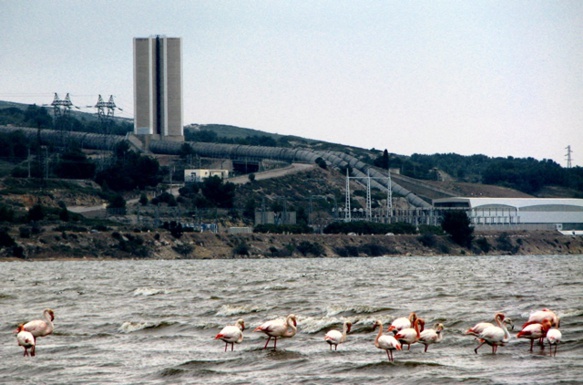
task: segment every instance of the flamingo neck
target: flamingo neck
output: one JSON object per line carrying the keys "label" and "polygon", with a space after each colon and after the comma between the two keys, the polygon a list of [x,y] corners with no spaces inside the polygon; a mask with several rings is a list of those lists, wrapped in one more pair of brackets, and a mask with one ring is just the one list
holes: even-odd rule
{"label": "flamingo neck", "polygon": [[378,327],[379,325],[379,331],[375,339],[375,346],[379,347],[378,341],[383,334],[383,327],[382,323],[379,322]]}
{"label": "flamingo neck", "polygon": [[[295,326],[291,317],[287,317],[286,322],[288,327],[286,330],[286,331],[283,336],[286,337],[292,337],[296,334],[297,330],[297,327]],[[291,331],[290,329],[291,327]]]}
{"label": "flamingo neck", "polygon": [[499,326],[504,332],[503,342],[507,342],[511,337],[505,325],[502,321],[500,316],[496,316],[496,321]]}

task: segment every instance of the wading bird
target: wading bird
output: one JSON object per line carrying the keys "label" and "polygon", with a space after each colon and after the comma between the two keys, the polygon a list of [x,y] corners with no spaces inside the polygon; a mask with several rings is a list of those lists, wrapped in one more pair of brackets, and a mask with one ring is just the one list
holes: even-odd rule
{"label": "wading bird", "polygon": [[[552,328],[547,331],[546,338],[549,343],[550,355],[552,355],[556,356],[557,348],[559,343],[561,342],[562,334],[559,329],[555,328]],[[552,347],[554,344],[554,355]]]}
{"label": "wading bird", "polygon": [[477,337],[480,340],[480,344],[474,350],[477,355],[479,347],[485,344],[492,346],[492,352],[494,355],[497,351],[498,346],[503,346],[510,340],[511,336],[503,322],[504,314],[500,313],[496,313],[495,320],[498,326],[490,326],[484,329]]}
{"label": "wading bird", "polygon": [[379,327],[379,331],[375,339],[374,343],[377,348],[385,350],[387,354],[389,362],[394,362],[393,354],[393,350],[402,350],[401,344],[393,335],[387,334],[383,334],[383,326],[381,320],[376,320],[373,326],[373,330],[377,327]]}
{"label": "wading bird", "polygon": [[[432,344],[441,342],[443,338],[443,334],[444,326],[442,323],[436,323],[433,329],[425,329],[421,332],[419,337],[418,342],[425,345],[424,352],[427,352],[428,346]],[[424,325],[424,320],[420,322]]]}
{"label": "wading bird", "polygon": [[235,343],[240,344],[243,340],[243,332],[245,329],[244,319],[239,319],[235,325],[229,325],[224,327],[215,337],[215,339],[219,339],[225,342],[225,353],[227,350],[227,346],[231,343],[231,351],[233,351]]}
{"label": "wading bird", "polygon": [[551,327],[551,322],[549,319],[545,319],[540,323],[531,323],[526,326],[517,334],[517,338],[530,339],[530,352],[534,351],[533,350],[534,340],[544,341],[548,331]]}
{"label": "wading bird", "polygon": [[16,336],[18,345],[24,347],[24,356],[29,356],[28,348],[34,348],[35,344],[35,339],[31,332],[24,330],[24,325],[20,323],[16,331],[17,335]]}
{"label": "wading bird", "polygon": [[263,349],[266,349],[272,337],[274,338],[274,350],[276,350],[277,338],[291,338],[296,334],[297,330],[297,320],[295,315],[291,314],[286,317],[285,321],[284,319],[279,319],[268,321],[257,327],[254,331],[259,332],[263,332],[269,337]]}
{"label": "wading bird", "polygon": [[35,356],[36,345],[36,341],[37,337],[44,337],[49,335],[53,333],[54,327],[53,323],[54,317],[54,311],[51,309],[45,309],[43,312],[43,319],[39,320],[35,320],[28,322],[23,325],[23,330],[29,332],[33,335],[34,339],[34,344],[31,349],[30,356]]}
{"label": "wading bird", "polygon": [[346,342],[347,335],[350,331],[353,323],[346,321],[348,322],[344,322],[343,331],[341,332],[337,330],[331,330],[327,332],[324,338],[326,342],[330,345],[330,351],[334,345],[335,350],[337,350],[337,346],[342,343]]}

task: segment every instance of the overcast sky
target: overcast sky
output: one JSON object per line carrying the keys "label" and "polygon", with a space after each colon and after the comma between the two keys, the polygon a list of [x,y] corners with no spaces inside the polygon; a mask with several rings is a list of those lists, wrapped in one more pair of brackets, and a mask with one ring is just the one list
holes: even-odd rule
{"label": "overcast sky", "polygon": [[56,1],[0,0],[0,100],[50,105],[56,91],[62,99],[69,92],[73,103],[82,107],[95,104],[100,93],[106,99],[110,94],[124,111],[119,115],[133,118],[133,38],[159,34],[183,39],[184,123],[216,123],[233,125],[286,135],[295,135],[370,149],[374,148],[404,155],[444,153],[477,154],[551,159],[566,167],[567,146],[571,145],[573,165],[583,166],[583,0],[513,1],[438,1],[309,0],[106,1],[62,0]]}

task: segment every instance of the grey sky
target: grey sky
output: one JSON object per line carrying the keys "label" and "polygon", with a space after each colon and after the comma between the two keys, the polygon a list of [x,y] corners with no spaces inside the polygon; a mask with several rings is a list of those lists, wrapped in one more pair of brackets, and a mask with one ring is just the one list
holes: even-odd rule
{"label": "grey sky", "polygon": [[70,1],[0,1],[0,99],[25,103],[50,104],[56,91],[62,98],[68,91],[77,106],[95,105],[97,94],[114,95],[116,103],[124,109],[122,116],[133,116],[132,38],[161,34],[183,38],[184,123],[214,123],[229,124],[288,135],[295,135],[405,155],[443,153],[544,158],[566,165],[566,146],[571,145],[574,166],[583,164],[583,1],[339,1]]}

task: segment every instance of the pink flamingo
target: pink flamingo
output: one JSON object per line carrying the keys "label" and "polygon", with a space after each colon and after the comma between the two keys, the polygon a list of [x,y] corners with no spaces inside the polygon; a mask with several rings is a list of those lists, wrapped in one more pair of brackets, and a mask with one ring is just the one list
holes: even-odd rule
{"label": "pink flamingo", "polygon": [[35,320],[28,322],[23,325],[23,330],[29,332],[33,335],[34,339],[34,344],[31,349],[30,355],[35,357],[36,341],[36,337],[44,337],[49,335],[53,333],[54,329],[53,321],[54,319],[54,311],[51,309],[45,309],[43,312],[43,320]]}
{"label": "pink flamingo", "polygon": [[269,337],[263,349],[266,349],[272,337],[274,338],[274,350],[276,350],[277,338],[291,338],[296,334],[297,330],[297,320],[295,315],[291,314],[286,317],[285,320],[280,319],[268,321],[257,327],[254,331],[259,332],[263,332]]}
{"label": "pink flamingo", "polygon": [[393,335],[387,334],[383,334],[383,326],[381,320],[376,320],[373,326],[373,330],[377,327],[379,327],[379,331],[375,339],[375,346],[386,351],[388,358],[389,362],[394,362],[393,354],[393,350],[402,350],[401,344]]}
{"label": "pink flamingo", "polygon": [[231,344],[231,351],[233,351],[235,343],[240,344],[243,340],[243,332],[245,329],[244,319],[239,319],[235,325],[229,325],[224,327],[215,337],[215,339],[220,339],[225,342],[225,351],[226,353],[228,344]]}
{"label": "pink flamingo", "polygon": [[18,345],[24,347],[24,357],[29,356],[28,348],[32,349],[35,345],[35,339],[31,332],[24,330],[24,325],[20,323],[16,331],[17,335],[16,336]]}
{"label": "pink flamingo", "polygon": [[418,317],[413,323],[413,328],[406,328],[399,331],[394,337],[402,344],[408,344],[408,350],[410,350],[410,345],[418,341],[420,337],[420,329],[419,325],[422,320]]}
{"label": "pink flamingo", "polygon": [[[441,342],[443,338],[443,334],[444,326],[442,323],[436,323],[433,329],[426,329],[421,332],[419,337],[418,342],[425,345],[424,352],[427,352],[428,346],[432,344]],[[421,322],[424,324],[424,321]]]}
{"label": "pink flamingo", "polygon": [[417,318],[417,316],[415,312],[411,312],[409,316],[407,317],[401,317],[394,319],[388,329],[388,331],[393,332],[393,334],[395,334],[401,330],[407,328],[411,328],[413,324]]}
{"label": "pink flamingo", "polygon": [[547,332],[551,327],[551,321],[545,318],[541,323],[531,323],[526,326],[517,334],[517,338],[521,338],[530,339],[530,352],[534,351],[533,350],[534,340],[544,340],[547,334]]}
{"label": "pink flamingo", "polygon": [[557,349],[558,345],[561,341],[562,337],[562,334],[559,329],[555,328],[552,328],[547,331],[546,338],[548,340],[549,344],[550,354],[553,355],[553,351],[552,346],[554,345],[555,347],[554,352],[554,356],[556,356]]}
{"label": "pink flamingo", "polygon": [[334,345],[335,350],[337,350],[337,346],[342,343],[346,342],[347,335],[350,331],[352,326],[351,322],[346,321],[343,325],[343,331],[341,332],[337,330],[331,330],[327,332],[324,338],[326,342],[330,345],[330,351]]}
{"label": "pink flamingo", "polygon": [[510,340],[511,336],[506,327],[502,321],[505,316],[501,313],[496,313],[495,320],[498,326],[490,326],[484,329],[477,337],[481,342],[475,350],[476,355],[480,347],[486,343],[492,347],[492,352],[494,355],[497,351],[498,346],[503,346]]}

